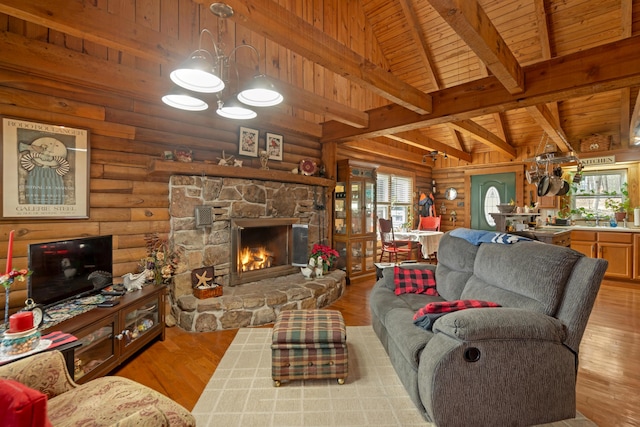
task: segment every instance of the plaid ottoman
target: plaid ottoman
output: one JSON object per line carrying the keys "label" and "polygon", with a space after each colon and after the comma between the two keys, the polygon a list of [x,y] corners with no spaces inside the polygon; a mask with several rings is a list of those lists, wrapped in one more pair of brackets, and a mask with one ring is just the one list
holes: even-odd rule
{"label": "plaid ottoman", "polygon": [[339,384],[343,384],[348,372],[348,353],[346,341],[346,330],[343,318],[340,312],[335,310],[288,310],[279,312],[274,326],[272,340],[272,378],[276,387],[280,386],[281,382],[288,380],[336,378]]}

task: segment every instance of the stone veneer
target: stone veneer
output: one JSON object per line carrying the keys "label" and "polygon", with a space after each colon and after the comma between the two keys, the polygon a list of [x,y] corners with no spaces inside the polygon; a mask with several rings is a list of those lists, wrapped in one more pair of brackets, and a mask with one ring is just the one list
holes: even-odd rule
{"label": "stone veneer", "polygon": [[[256,325],[254,314],[269,324],[271,317],[265,306],[276,312],[284,305],[309,306],[315,304],[325,305],[327,299],[334,300],[341,295],[345,278],[335,279],[336,271],[320,282],[304,281],[302,274],[291,275],[303,281],[294,286],[295,279],[289,276],[246,284],[233,287],[229,286],[231,235],[231,219],[252,218],[298,218],[301,224],[308,224],[309,246],[322,241],[330,220],[328,211],[317,205],[325,200],[325,187],[294,183],[289,183],[240,178],[197,176],[171,176],[169,188],[171,225],[169,240],[182,251],[182,264],[174,277],[169,294],[171,313],[177,324],[188,330],[214,330],[218,328],[235,327],[246,322],[250,311],[252,319],[248,324]],[[191,270],[204,266],[214,266],[215,282],[224,287],[223,297],[197,301],[192,292]],[[195,228],[195,210],[196,206],[210,206],[215,216],[214,225],[204,228]],[[255,298],[257,294],[263,295],[261,288],[273,291],[274,297],[266,295],[263,309]],[[324,287],[325,297],[321,297],[316,286]],[[256,288],[256,292],[244,291],[252,286]],[[272,290],[280,285],[284,290]],[[325,281],[338,283],[330,286]],[[221,311],[229,311],[228,315],[223,315]],[[239,320],[232,321],[232,316]]]}
{"label": "stone veneer", "polygon": [[248,283],[232,287],[224,287],[224,296],[198,300],[194,295],[180,297],[175,312],[179,320],[178,325],[188,331],[202,332],[261,325],[274,322],[280,310],[321,308],[330,304],[341,296],[345,289],[347,275],[341,269],[327,274],[320,278],[306,279],[300,273]]}

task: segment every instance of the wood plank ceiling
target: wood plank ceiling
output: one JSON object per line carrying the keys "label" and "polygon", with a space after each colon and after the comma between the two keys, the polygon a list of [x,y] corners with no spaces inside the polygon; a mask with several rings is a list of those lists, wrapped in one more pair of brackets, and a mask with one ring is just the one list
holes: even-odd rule
{"label": "wood plank ceiling", "polygon": [[[196,46],[200,29],[207,28],[227,47],[249,42],[262,53],[258,68],[274,79],[285,93],[285,104],[266,116],[271,120],[289,120],[292,131],[304,133],[325,142],[335,141],[361,151],[417,163],[433,149],[471,163],[478,154],[496,151],[506,160],[525,157],[522,147],[536,147],[547,138],[564,151],[578,148],[581,139],[597,133],[612,136],[612,150],[640,150],[634,139],[640,136],[640,0],[425,0],[303,0],[226,0],[235,12],[233,17],[221,21],[209,12],[210,0],[128,0],[68,0],[2,0],[0,12],[81,40],[88,46],[103,46],[116,67],[131,67],[126,76],[109,81],[111,90],[141,99],[157,101],[159,93],[168,88],[167,73]],[[106,83],[91,81],[91,71],[71,73],[52,69],[46,75],[98,88]],[[18,54],[22,42],[9,31],[1,32],[3,48],[16,50],[15,69],[25,71]],[[256,66],[255,59],[238,50],[237,57],[243,75]],[[122,20],[125,9],[132,10],[133,20]]]}

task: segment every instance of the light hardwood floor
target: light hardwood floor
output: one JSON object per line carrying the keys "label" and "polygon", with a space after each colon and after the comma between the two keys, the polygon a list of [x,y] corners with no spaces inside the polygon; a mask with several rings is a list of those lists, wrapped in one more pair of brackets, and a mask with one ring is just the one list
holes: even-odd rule
{"label": "light hardwood floor", "polygon": [[[605,282],[600,290],[581,345],[577,392],[577,409],[601,427],[640,426],[640,403],[637,398],[640,391],[640,285],[623,286]],[[154,342],[127,364],[113,373],[142,383],[172,398],[191,411],[227,348],[235,336],[237,330],[202,333],[190,333],[175,327],[167,329],[167,339],[163,342]],[[373,281],[350,284],[343,296],[329,308],[341,310],[347,325],[370,325],[368,297]]]}

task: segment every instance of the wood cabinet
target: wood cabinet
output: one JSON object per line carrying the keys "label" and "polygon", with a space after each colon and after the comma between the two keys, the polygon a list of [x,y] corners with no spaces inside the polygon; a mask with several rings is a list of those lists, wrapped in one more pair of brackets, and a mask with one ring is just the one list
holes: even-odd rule
{"label": "wood cabinet", "polygon": [[80,346],[75,349],[74,360],[74,370],[70,373],[76,382],[81,383],[106,375],[156,337],[164,341],[165,333],[164,314],[166,286],[148,285],[141,290],[135,291],[118,298],[120,303],[114,307],[104,308],[96,308],[48,328],[44,333],[52,332],[58,330],[75,335]]}
{"label": "wood cabinet", "polygon": [[544,196],[538,198],[538,208],[553,209],[558,209],[559,205],[559,201],[558,203],[559,197],[557,196]]}
{"label": "wood cabinet", "polygon": [[633,254],[634,250],[633,246],[634,234],[623,232],[602,232],[577,230],[572,232],[571,237],[571,248],[593,258],[599,258],[607,260],[609,264],[604,278],[617,279],[633,279]]}
{"label": "wood cabinet", "polygon": [[341,254],[337,265],[345,270],[349,279],[369,277],[375,274],[375,267],[377,239],[376,232],[376,168],[370,165],[348,160],[338,161],[338,179],[334,196],[333,241],[333,247]]}
{"label": "wood cabinet", "polygon": [[640,280],[640,233],[634,233],[634,242],[633,246],[634,260],[633,264],[634,266],[634,280]]}

